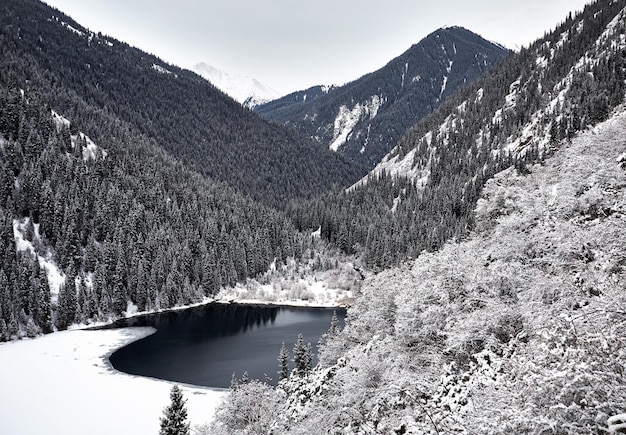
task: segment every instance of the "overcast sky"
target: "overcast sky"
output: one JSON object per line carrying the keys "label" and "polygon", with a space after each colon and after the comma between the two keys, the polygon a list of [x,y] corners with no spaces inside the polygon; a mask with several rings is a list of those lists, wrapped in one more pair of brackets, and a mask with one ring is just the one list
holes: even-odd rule
{"label": "overcast sky", "polygon": [[167,62],[189,69],[197,62],[206,62],[219,69],[253,77],[282,93],[286,93],[320,84],[343,84],[381,67],[433,31],[444,26],[461,26],[512,49],[526,46],[563,21],[569,12],[580,10],[591,0],[310,0],[134,0],[44,0],[49,4],[62,11],[90,30],[106,34],[156,55]]}

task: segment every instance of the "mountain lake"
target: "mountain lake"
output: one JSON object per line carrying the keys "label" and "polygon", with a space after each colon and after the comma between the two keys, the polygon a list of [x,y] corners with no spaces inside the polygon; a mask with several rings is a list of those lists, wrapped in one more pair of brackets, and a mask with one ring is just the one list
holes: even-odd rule
{"label": "mountain lake", "polygon": [[[148,326],[158,330],[153,334],[117,350],[110,357],[111,366],[122,372],[188,384],[219,388],[229,388],[233,374],[240,379],[246,371],[249,378],[263,380],[276,386],[279,368],[278,357],[283,341],[289,352],[291,370],[293,368],[292,351],[299,333],[303,334],[305,344],[310,342],[315,355],[319,338],[330,327],[333,311],[337,314],[339,325],[343,327],[346,312],[344,308],[321,308],[212,303],[191,308],[138,316],[119,320],[103,328],[114,328]],[[315,356],[313,364],[318,363]]]}

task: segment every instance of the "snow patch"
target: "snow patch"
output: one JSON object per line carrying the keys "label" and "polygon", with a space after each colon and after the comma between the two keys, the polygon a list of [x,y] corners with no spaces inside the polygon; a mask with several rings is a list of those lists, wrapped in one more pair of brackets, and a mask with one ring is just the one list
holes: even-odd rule
{"label": "snow patch", "polygon": [[[83,159],[84,161],[91,160],[95,160],[99,157],[106,158],[108,154],[106,150],[98,146],[84,133],[80,132],[79,134],[70,136],[72,149],[79,145],[83,146],[82,153]],[[52,119],[58,133],[62,131],[62,130],[70,128],[71,122],[67,119],[53,110],[51,110]]]}
{"label": "snow patch", "polygon": [[72,147],[75,148],[79,143],[82,144],[82,155],[84,161],[93,160],[97,160],[98,156],[102,156],[103,159],[107,157],[107,152],[103,149],[96,145],[88,136],[81,132],[77,135],[72,135],[71,138],[72,143]]}
{"label": "snow patch", "polygon": [[63,131],[62,130],[70,127],[70,121],[65,118],[53,110],[51,112],[53,118],[53,122],[55,125],[57,132]]}
{"label": "snow patch", "polygon": [[171,75],[177,78],[178,78],[178,75],[159,65],[155,64],[153,64],[151,68],[162,74]]}
{"label": "snow patch", "polygon": [[548,59],[544,56],[538,56],[536,60],[536,65],[541,68],[546,68],[548,65]]}
{"label": "snow patch", "polygon": [[333,139],[329,147],[333,151],[337,151],[339,147],[346,143],[350,134],[358,122],[367,117],[371,120],[375,117],[384,101],[380,96],[374,95],[369,100],[362,104],[358,103],[350,110],[346,105],[342,105],[334,122],[333,131]]}
{"label": "snow patch", "polygon": [[403,73],[402,71],[401,80],[401,88],[405,87],[404,86],[405,80],[405,78],[408,71],[409,63],[408,60],[405,64],[405,67]]}
{"label": "snow patch", "polygon": [[65,22],[61,22],[61,25],[70,31],[80,36],[85,36],[85,33],[73,27],[69,24]]}
{"label": "snow patch", "polygon": [[[27,252],[31,257],[37,258],[40,268],[46,271],[48,281],[51,293],[54,296],[58,295],[60,286],[65,283],[65,275],[54,262],[52,252],[48,249],[43,256],[37,253],[35,248],[32,242],[26,239],[25,235],[27,226],[30,224],[30,218],[24,218],[20,220],[16,219],[13,220],[13,231],[17,252]],[[39,225],[36,223],[34,234],[36,240],[41,241],[39,234]]]}
{"label": "snow patch", "polygon": [[448,80],[449,75],[451,71],[453,63],[453,61],[449,61],[449,63],[447,67],[446,68],[446,75],[444,75],[442,85],[438,99],[439,98],[440,99],[444,92],[446,88]]}

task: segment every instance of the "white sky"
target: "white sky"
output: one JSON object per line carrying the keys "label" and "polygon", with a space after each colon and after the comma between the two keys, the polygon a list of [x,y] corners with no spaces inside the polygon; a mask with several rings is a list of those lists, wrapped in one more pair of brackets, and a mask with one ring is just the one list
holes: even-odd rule
{"label": "white sky", "polygon": [[50,5],[62,11],[92,31],[99,31],[156,55],[168,62],[189,69],[197,62],[206,62],[219,69],[253,77],[282,93],[286,93],[320,84],[343,84],[381,67],[433,31],[444,26],[459,25],[509,48],[526,46],[563,21],[569,12],[581,10],[590,0],[307,0],[111,0],[44,0]]}

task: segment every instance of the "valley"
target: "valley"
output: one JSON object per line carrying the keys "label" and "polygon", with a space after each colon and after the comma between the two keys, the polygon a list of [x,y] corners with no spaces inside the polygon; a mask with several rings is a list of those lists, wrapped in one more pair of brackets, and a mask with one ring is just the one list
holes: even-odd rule
{"label": "valley", "polygon": [[[167,424],[168,390],[174,407],[179,383],[188,411],[177,434],[320,433],[366,434],[517,433],[616,433],[624,412],[625,271],[626,155],[626,1],[597,0],[570,14],[530,45],[511,51],[458,25],[439,28],[379,69],[342,85],[314,87],[277,98],[253,94],[264,86],[205,65],[192,72],[110,37],[87,29],[62,12],[36,0],[8,0],[0,4],[0,358],[1,372],[0,433],[154,433]],[[127,368],[117,365],[124,354]]]}

